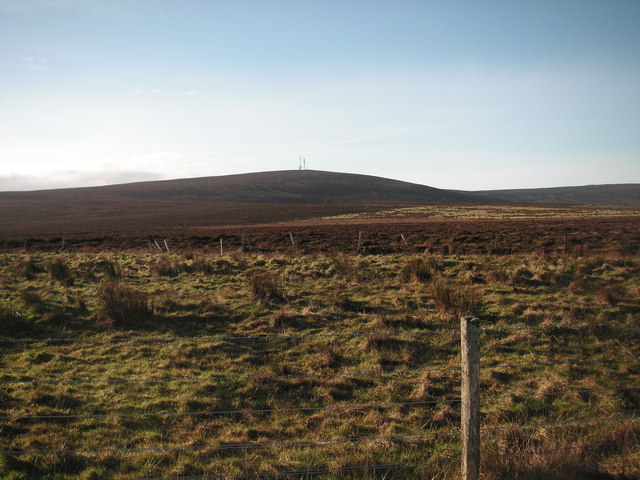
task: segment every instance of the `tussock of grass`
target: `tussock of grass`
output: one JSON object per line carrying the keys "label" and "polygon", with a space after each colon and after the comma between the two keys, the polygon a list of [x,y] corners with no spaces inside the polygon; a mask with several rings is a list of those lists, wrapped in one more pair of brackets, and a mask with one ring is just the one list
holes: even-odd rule
{"label": "tussock of grass", "polygon": [[284,290],[280,279],[274,275],[262,273],[256,273],[249,277],[249,286],[254,299],[260,302],[283,302],[285,298]]}
{"label": "tussock of grass", "polygon": [[414,281],[426,283],[432,279],[436,273],[436,269],[434,264],[422,258],[415,258],[407,261],[403,266],[400,273],[401,279],[405,281]]}
{"label": "tussock of grass", "polygon": [[13,308],[13,305],[0,303],[0,336],[10,337],[19,335],[29,327],[29,323],[18,311]]}
{"label": "tussock of grass", "polygon": [[436,279],[428,287],[428,294],[432,299],[436,307],[442,314],[457,318],[469,315],[481,318],[485,312],[484,303],[482,297],[478,291],[458,285],[453,285],[441,279]]}
{"label": "tussock of grass", "polygon": [[497,440],[497,449],[486,448],[481,461],[483,468],[483,477],[492,480],[522,479],[527,480],[629,480],[636,478],[635,474],[628,476],[624,474],[612,475],[603,471],[601,464],[603,458],[615,451],[623,455],[623,462],[630,460],[628,452],[636,451],[640,441],[640,428],[628,421],[613,425],[609,431],[602,431],[602,427],[591,428],[588,432],[586,428],[576,429],[569,433],[541,431],[532,433],[530,429],[520,429],[516,427],[503,431]]}
{"label": "tussock of grass", "polygon": [[52,259],[48,262],[46,267],[49,274],[51,278],[60,282],[66,285],[71,285],[73,282],[73,278],[71,270],[66,261],[64,257],[59,256]]}
{"label": "tussock of grass", "polygon": [[148,295],[131,287],[120,281],[110,281],[101,285],[98,292],[99,304],[99,318],[117,328],[138,328],[144,326],[145,323],[153,317],[154,311],[154,306]]}
{"label": "tussock of grass", "polygon": [[161,276],[174,277],[179,275],[183,270],[183,266],[175,259],[168,255],[162,255],[158,257],[153,266],[153,268],[156,274]]}

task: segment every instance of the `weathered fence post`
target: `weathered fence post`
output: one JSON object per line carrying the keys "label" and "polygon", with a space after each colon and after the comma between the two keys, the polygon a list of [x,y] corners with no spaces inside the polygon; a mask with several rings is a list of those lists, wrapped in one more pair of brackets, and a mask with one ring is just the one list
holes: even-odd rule
{"label": "weathered fence post", "polygon": [[480,386],[479,382],[480,372],[479,366],[480,356],[480,319],[470,316],[461,317],[461,371],[462,375],[461,392],[462,477],[463,480],[478,480],[480,475]]}
{"label": "weathered fence post", "polygon": [[296,245],[294,237],[292,233],[293,232],[289,232],[289,235],[293,248],[296,248]]}
{"label": "weathered fence post", "polygon": [[360,250],[362,238],[362,231],[359,230],[358,233],[357,248],[357,252],[361,251]]}
{"label": "weathered fence post", "polygon": [[220,241],[220,256],[223,256],[223,239],[221,236]]}
{"label": "weathered fence post", "polygon": [[168,253],[170,252],[169,250],[168,243],[166,239],[164,239],[164,243],[167,254]]}

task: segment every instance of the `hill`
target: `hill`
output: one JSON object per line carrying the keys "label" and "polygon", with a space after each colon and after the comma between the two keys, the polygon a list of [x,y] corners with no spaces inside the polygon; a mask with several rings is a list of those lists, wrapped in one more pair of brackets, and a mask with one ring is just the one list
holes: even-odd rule
{"label": "hill", "polygon": [[507,203],[583,204],[600,205],[640,206],[640,184],[606,184],[604,185],[596,185],[531,189],[492,190],[488,191],[467,192],[487,201],[496,201]]}
{"label": "hill", "polygon": [[19,198],[27,200],[74,200],[127,198],[133,201],[141,201],[155,199],[168,199],[202,201],[221,203],[274,203],[278,204],[371,203],[460,202],[473,200],[467,192],[457,192],[373,176],[308,170],[291,170],[287,171],[268,172],[159,181],[141,182],[109,186],[46,190],[27,192],[10,192],[0,193],[0,198]]}
{"label": "hill", "polygon": [[327,216],[378,211],[382,206],[445,203],[572,203],[640,205],[640,185],[612,185],[548,189],[471,192],[447,190],[373,176],[317,171],[298,170],[134,183],[108,186],[21,192],[0,192],[0,221],[4,236],[80,234],[84,233],[144,231],[193,227],[284,222]]}
{"label": "hill", "polygon": [[466,202],[475,201],[472,195],[372,176],[314,171],[282,171],[212,177],[145,182],[98,187],[0,193],[0,219],[4,232],[10,235],[110,232],[231,224],[269,223],[340,214],[375,210],[377,205],[420,203]]}

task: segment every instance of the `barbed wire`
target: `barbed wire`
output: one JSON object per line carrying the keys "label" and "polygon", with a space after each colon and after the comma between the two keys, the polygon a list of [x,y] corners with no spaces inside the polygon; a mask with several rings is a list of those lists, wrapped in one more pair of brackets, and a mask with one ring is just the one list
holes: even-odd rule
{"label": "barbed wire", "polygon": [[406,434],[357,437],[346,437],[330,439],[293,441],[279,441],[244,443],[225,443],[213,445],[185,445],[157,447],[134,447],[87,449],[46,449],[24,450],[0,450],[0,454],[17,455],[52,454],[78,454],[111,453],[126,453],[161,452],[197,450],[215,450],[219,451],[230,450],[241,450],[258,449],[275,447],[288,448],[322,446],[343,443],[358,443],[368,441],[403,441],[420,440],[440,435],[460,434],[458,429],[443,430],[424,432],[420,434]]}

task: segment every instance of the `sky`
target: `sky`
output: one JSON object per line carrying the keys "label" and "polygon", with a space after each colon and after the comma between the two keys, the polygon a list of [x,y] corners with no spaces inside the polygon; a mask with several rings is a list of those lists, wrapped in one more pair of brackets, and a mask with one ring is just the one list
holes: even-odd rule
{"label": "sky", "polygon": [[474,190],[640,182],[640,1],[636,0],[228,0],[0,0],[0,191],[58,188],[295,169],[302,154],[308,169],[375,175],[442,188]]}

